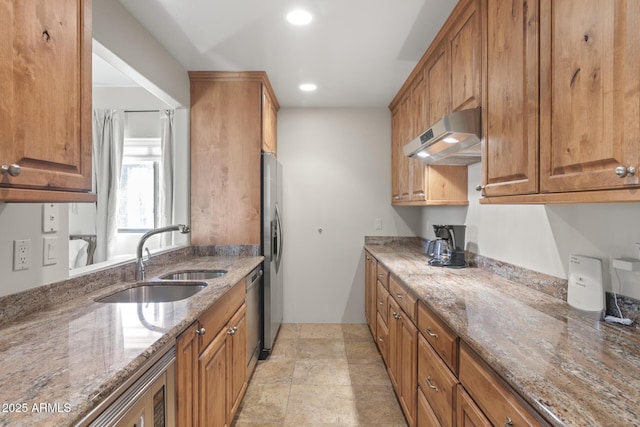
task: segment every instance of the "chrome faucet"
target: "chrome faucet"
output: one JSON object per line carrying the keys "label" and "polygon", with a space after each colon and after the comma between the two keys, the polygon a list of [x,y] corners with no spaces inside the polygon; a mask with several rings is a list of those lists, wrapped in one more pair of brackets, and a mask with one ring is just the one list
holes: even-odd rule
{"label": "chrome faucet", "polygon": [[[180,233],[185,234],[190,233],[190,229],[189,225],[179,224],[153,229],[142,235],[137,246],[136,257],[137,255],[136,264],[136,280],[140,281],[145,280],[145,261],[143,257],[143,250],[146,240],[150,237],[156,234],[173,231],[180,231]],[[147,248],[147,250],[150,259],[150,253]]]}

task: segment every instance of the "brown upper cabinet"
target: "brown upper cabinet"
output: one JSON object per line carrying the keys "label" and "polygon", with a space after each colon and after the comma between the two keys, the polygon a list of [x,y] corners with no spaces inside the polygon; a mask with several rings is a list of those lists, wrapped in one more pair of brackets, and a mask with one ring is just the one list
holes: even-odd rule
{"label": "brown upper cabinet", "polygon": [[272,153],[277,156],[277,113],[279,106],[273,94],[266,85],[264,85],[262,99],[263,99],[262,110],[263,129],[262,146],[262,151]]}
{"label": "brown upper cabinet", "polygon": [[392,113],[392,205],[467,205],[467,166],[455,166],[425,165],[420,159],[410,159],[405,156],[403,150],[404,145],[418,136],[445,115],[455,111],[479,106],[481,97],[482,45],[482,20],[480,0],[463,0],[456,7],[449,18],[390,105]]}
{"label": "brown upper cabinet", "polygon": [[275,151],[276,129],[276,113],[279,106],[265,72],[190,72],[191,92],[191,243],[195,245],[260,245],[261,150],[265,145],[265,138],[269,139],[271,146]]}
{"label": "brown upper cabinet", "polygon": [[49,202],[95,201],[95,195],[87,193],[91,191],[91,93],[92,13],[90,0],[52,0],[44,3],[27,0],[0,3],[0,56],[2,60],[0,64],[0,163],[2,170],[0,177],[0,201],[31,202]]}
{"label": "brown upper cabinet", "polygon": [[485,153],[483,173],[484,203],[544,203],[639,201],[640,125],[640,4],[633,0],[540,0],[506,3],[499,0],[487,0],[487,36],[486,107],[483,112],[485,129]]}

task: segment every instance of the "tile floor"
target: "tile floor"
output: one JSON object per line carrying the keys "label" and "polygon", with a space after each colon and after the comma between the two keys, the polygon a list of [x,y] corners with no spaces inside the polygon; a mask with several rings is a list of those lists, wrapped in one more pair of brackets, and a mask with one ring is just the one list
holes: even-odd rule
{"label": "tile floor", "polygon": [[281,327],[271,356],[267,361],[259,361],[235,420],[234,427],[311,426],[335,426],[400,427],[406,424],[383,363],[366,325],[362,324],[286,324]]}

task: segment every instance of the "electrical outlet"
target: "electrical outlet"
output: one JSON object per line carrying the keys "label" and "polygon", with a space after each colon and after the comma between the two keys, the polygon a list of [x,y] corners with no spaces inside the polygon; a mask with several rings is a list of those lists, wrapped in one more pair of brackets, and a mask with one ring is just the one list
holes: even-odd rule
{"label": "electrical outlet", "polygon": [[13,270],[15,271],[26,270],[30,268],[31,262],[31,242],[29,238],[25,240],[14,240],[13,244],[14,244],[13,250],[14,254],[14,263]]}

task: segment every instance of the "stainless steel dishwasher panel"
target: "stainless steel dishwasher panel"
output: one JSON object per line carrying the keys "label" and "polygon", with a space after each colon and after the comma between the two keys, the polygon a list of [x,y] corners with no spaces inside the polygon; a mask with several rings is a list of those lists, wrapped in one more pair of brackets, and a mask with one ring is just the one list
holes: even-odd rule
{"label": "stainless steel dishwasher panel", "polygon": [[251,375],[256,364],[261,350],[262,312],[261,311],[262,280],[263,272],[261,267],[257,267],[247,276],[246,287],[246,295],[245,299],[247,308],[247,356],[248,374]]}

